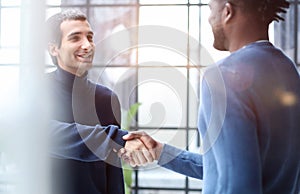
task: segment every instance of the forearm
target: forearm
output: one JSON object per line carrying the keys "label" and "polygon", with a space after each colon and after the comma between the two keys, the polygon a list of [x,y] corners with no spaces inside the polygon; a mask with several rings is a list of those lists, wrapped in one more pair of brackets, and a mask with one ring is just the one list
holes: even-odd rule
{"label": "forearm", "polygon": [[127,132],[118,128],[117,126],[111,125],[103,127],[99,125],[93,126],[89,126],[83,125],[76,123],[66,123],[53,120],[49,124],[50,134],[50,150],[52,157],[64,159],[73,159],[81,161],[91,161],[106,160],[106,159],[113,149],[117,150],[124,146],[125,142],[122,138],[123,135],[127,134]]}
{"label": "forearm", "polygon": [[158,164],[166,168],[184,175],[200,179],[204,178],[203,177],[203,168],[202,155],[195,153],[179,149],[175,147],[165,144],[160,155],[160,157],[158,160]]}

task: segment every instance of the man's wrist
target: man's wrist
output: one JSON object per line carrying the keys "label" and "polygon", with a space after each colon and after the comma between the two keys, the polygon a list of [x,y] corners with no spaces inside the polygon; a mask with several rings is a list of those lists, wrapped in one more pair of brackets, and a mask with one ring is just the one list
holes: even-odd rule
{"label": "man's wrist", "polygon": [[155,157],[156,155],[155,160],[159,160],[160,157],[164,146],[164,143],[158,142],[157,141],[157,145],[155,151]]}

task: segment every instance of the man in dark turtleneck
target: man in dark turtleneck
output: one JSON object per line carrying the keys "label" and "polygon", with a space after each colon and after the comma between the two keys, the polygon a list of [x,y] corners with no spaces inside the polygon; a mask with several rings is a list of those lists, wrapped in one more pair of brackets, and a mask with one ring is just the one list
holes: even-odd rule
{"label": "man in dark turtleneck", "polygon": [[[57,66],[57,70],[47,75],[50,85],[50,92],[53,102],[53,110],[52,121],[50,122],[51,152],[51,188],[53,194],[120,194],[124,193],[121,163],[115,152],[127,144],[122,138],[127,132],[119,129],[120,119],[120,105],[116,94],[106,87],[93,83],[87,79],[88,70],[92,67],[92,63],[95,50],[95,45],[93,41],[94,34],[87,20],[86,16],[77,10],[67,10],[50,17],[47,21],[48,33],[48,51],[52,59],[53,63]],[[135,141],[137,147],[143,148],[143,144],[139,141]],[[91,125],[95,127],[87,127]]]}

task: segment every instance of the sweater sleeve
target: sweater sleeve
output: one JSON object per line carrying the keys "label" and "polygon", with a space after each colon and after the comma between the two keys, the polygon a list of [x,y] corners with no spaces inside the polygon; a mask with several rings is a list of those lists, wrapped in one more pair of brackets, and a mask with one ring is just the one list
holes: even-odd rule
{"label": "sweater sleeve", "polygon": [[163,148],[162,152],[158,161],[158,164],[166,168],[184,175],[200,179],[204,178],[203,177],[203,168],[202,155],[195,153],[183,150],[180,149],[167,144],[165,144]]}
{"label": "sweater sleeve", "polygon": [[116,126],[112,125],[106,126],[102,126],[98,125],[92,126],[83,125],[76,123],[68,123],[62,122],[55,120],[51,120],[49,127],[50,149],[51,156],[55,158],[64,159],[72,159],[82,161],[89,162],[93,161],[106,160],[113,149],[118,150],[124,146],[125,142],[121,137],[128,133],[128,132],[120,129]]}

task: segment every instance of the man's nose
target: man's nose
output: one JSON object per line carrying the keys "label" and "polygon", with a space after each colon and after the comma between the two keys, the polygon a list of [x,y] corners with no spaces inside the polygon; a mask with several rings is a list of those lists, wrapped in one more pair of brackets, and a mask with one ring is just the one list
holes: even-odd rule
{"label": "man's nose", "polygon": [[86,38],[83,40],[82,47],[81,45],[82,49],[88,49],[92,47],[93,47],[94,43],[90,41]]}

